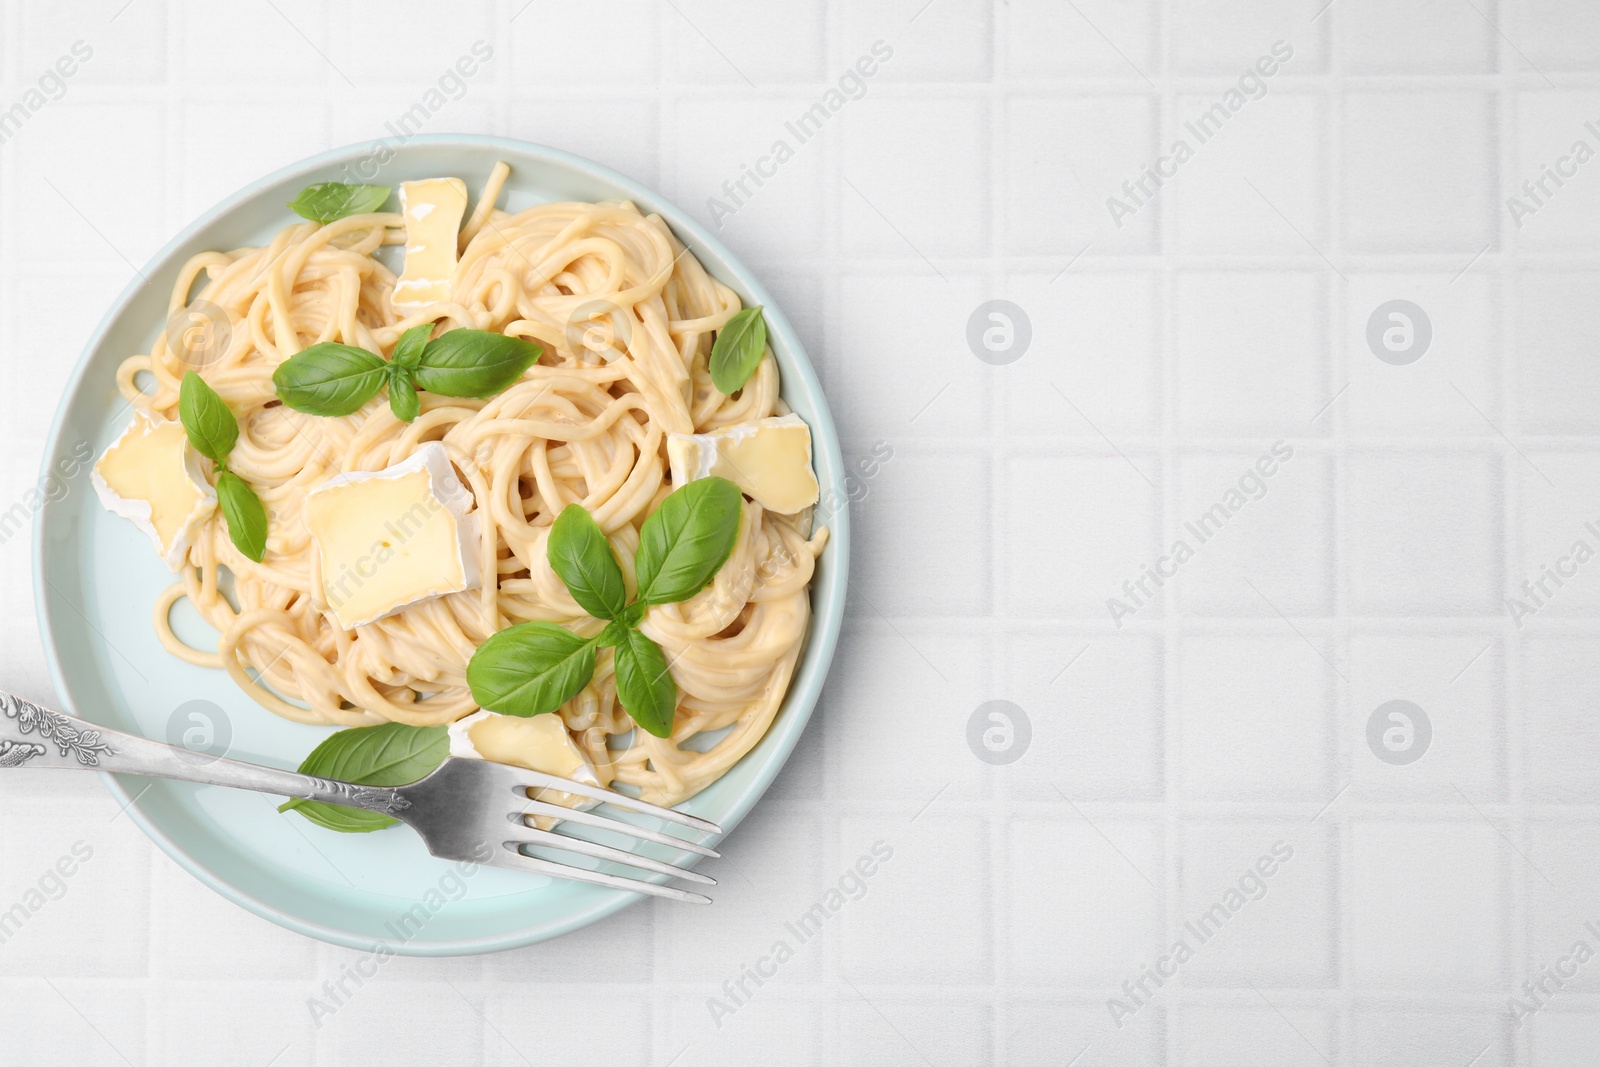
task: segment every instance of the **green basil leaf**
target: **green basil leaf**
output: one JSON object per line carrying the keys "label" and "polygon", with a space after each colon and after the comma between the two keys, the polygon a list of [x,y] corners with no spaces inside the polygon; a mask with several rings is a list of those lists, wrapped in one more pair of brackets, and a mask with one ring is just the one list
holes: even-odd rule
{"label": "green basil leaf", "polygon": [[391,356],[391,363],[414,371],[418,365],[423,351],[434,327],[434,323],[423,323],[404,332],[396,343]]}
{"label": "green basil leaf", "polygon": [[239,431],[236,418],[223,400],[199,374],[191,370],[186,373],[180,385],[179,415],[189,440],[196,451],[219,464],[223,464],[237,441]]}
{"label": "green basil leaf", "polygon": [[288,206],[302,217],[321,223],[328,223],[351,215],[372,213],[380,210],[388,200],[392,191],[390,187],[325,182],[306,186]]}
{"label": "green basil leaf", "polygon": [[677,688],[661,649],[653,640],[637,630],[629,630],[624,641],[615,648],[615,676],[619,700],[636,724],[652,735],[665,738],[671,734],[677,703]]}
{"label": "green basil leaf", "polygon": [[627,607],[617,621],[627,628],[635,628],[639,625],[647,611],[649,605],[642,601],[636,601]]}
{"label": "green basil leaf", "polygon": [[732,395],[745,385],[760,363],[765,350],[767,333],[761,306],[738,311],[717,333],[710,357],[710,370],[715,387],[725,395]]}
{"label": "green basil leaf", "polygon": [[378,355],[356,347],[324,341],[309,347],[280,364],[273,373],[273,381],[279,398],[289,407],[306,413],[323,416],[344,416],[359,410],[384,385],[388,364]]}
{"label": "green basil leaf", "polygon": [[728,557],[738,536],[742,496],[737,486],[724,478],[710,477],[690,482],[670,494],[642,526],[636,564],[640,603],[663,604],[686,600],[704,589]]}
{"label": "green basil leaf", "polygon": [[620,645],[625,639],[632,626],[621,618],[609,623],[596,640],[599,648],[611,648]]}
{"label": "green basil leaf", "polygon": [[392,412],[399,421],[408,423],[414,420],[420,412],[420,397],[416,390],[410,370],[398,364],[390,363],[388,377],[388,395]]}
{"label": "green basil leaf", "polygon": [[232,471],[224,469],[218,473],[216,485],[219,505],[223,512],[230,538],[239,551],[253,561],[260,562],[264,555],[268,530],[268,519],[262,502],[247,482]]}
{"label": "green basil leaf", "polygon": [[[366,785],[383,786],[405,785],[427,776],[449,755],[448,731],[445,726],[418,727],[392,722],[376,726],[345,729],[326,738],[300,763],[300,773]],[[279,807],[279,812],[295,810],[317,825],[340,832],[368,832],[394,825],[397,820],[374,812],[295,797]]]}
{"label": "green basil leaf", "polygon": [[416,370],[416,381],[423,390],[446,396],[486,399],[503,391],[517,381],[525,370],[540,359],[542,352],[540,345],[494,332],[459,329],[427,342]]}
{"label": "green basil leaf", "polygon": [[597,641],[583,638],[548,621],[517,624],[495,633],[478,648],[467,665],[467,679],[474,701],[487,710],[524,717],[551,712],[575,696],[593,677]]}
{"label": "green basil leaf", "polygon": [[613,620],[621,616],[627,605],[623,574],[599,525],[582,505],[574,503],[567,506],[554,523],[547,542],[547,557],[552,568],[565,584],[575,601],[589,614],[598,618]]}

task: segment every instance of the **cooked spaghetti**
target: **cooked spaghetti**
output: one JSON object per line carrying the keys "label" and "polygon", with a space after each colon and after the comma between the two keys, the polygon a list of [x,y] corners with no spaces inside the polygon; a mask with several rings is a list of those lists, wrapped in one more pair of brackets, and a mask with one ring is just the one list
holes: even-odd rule
{"label": "cooked spaghetti", "polygon": [[[123,396],[156,419],[178,419],[179,387],[186,371],[197,370],[236,414],[241,432],[227,465],[253,487],[271,517],[265,557],[257,564],[234,547],[219,511],[197,532],[175,583],[154,605],[154,624],[167,650],[190,663],[224,669],[258,704],[289,719],[310,724],[447,724],[477,711],[464,674],[475,649],[493,633],[515,623],[543,619],[592,637],[604,625],[581,610],[545,559],[550,525],[564,506],[579,502],[599,521],[631,583],[640,525],[672,489],[664,444],[669,433],[703,433],[786,412],[770,353],[734,398],[715,390],[706,367],[712,334],[742,308],[737,294],[711,277],[662,222],[624,202],[543,204],[512,214],[494,208],[509,170],[500,164],[464,226],[448,299],[402,315],[391,304],[397,278],[376,253],[405,239],[402,215],[384,212],[287,226],[265,247],[198,254],[179,273],[168,306],[176,314],[203,301],[227,314],[227,348],[197,367],[184,338],[160,335],[149,353],[124,360],[116,377]],[[716,780],[764,736],[786,692],[809,626],[809,583],[827,531],[810,532],[811,512],[780,516],[747,500],[733,554],[708,587],[687,602],[651,607],[640,628],[663,648],[680,695],[674,729],[667,739],[637,730],[617,699],[610,650],[602,650],[592,682],[557,712],[603,783],[630,783],[656,802],[674,803]],[[322,600],[316,547],[304,518],[307,493],[353,472],[383,470],[440,441],[474,502],[482,587],[423,601],[347,632]],[[317,342],[335,341],[387,355],[405,330],[421,324],[499,332],[538,343],[544,354],[513,386],[486,401],[421,394],[421,414],[409,424],[396,419],[381,393],[348,417],[319,417],[280,403],[271,376],[280,363]],[[221,634],[214,651],[191,647],[174,634],[169,614],[182,598]]]}

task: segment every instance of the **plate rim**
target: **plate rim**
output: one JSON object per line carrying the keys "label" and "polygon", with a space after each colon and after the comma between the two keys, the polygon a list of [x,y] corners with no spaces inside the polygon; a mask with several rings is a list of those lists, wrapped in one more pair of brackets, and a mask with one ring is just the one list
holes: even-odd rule
{"label": "plate rim", "polygon": [[[200,231],[261,194],[265,188],[301,174],[381,151],[400,153],[420,146],[490,148],[538,158],[624,189],[664,217],[680,240],[687,238],[718,261],[764,310],[769,329],[792,355],[794,367],[788,370],[820,401],[812,420],[814,457],[844,478],[844,466],[837,426],[806,348],[760,278],[691,215],[650,187],[603,164],[551,146],[497,135],[433,133],[415,135],[396,147],[387,137],[355,142],[306,157],[254,179],[193,219],[151,256],[111,303],[84,345],[58,399],[40,460],[41,477],[47,475],[62,443],[71,399],[85,386],[93,356],[129,302],[153,280],[166,261]],[[158,848],[201,883],[242,908],[281,927],[324,942],[358,950],[386,949],[400,955],[435,957],[480,954],[522,947],[571,933],[642,901],[642,894],[616,892],[562,918],[491,935],[426,942],[383,942],[289,913],[213,871],[137,806],[121,776],[102,771],[99,775],[120,807]],[[806,646],[820,648],[815,672],[801,681],[798,669],[784,698],[782,712],[793,720],[751,782],[731,800],[728,814],[718,821],[730,833],[760,801],[787,763],[811,719],[831,669],[843,622],[849,568],[850,516],[847,504],[831,515],[828,567],[823,580],[832,610],[825,615],[814,608],[820,588],[815,583]],[[40,636],[52,685],[70,711],[94,722],[92,715],[80,715],[58,645],[54,611],[46,593],[48,548],[44,533],[51,508],[41,507],[32,517],[31,581]]]}

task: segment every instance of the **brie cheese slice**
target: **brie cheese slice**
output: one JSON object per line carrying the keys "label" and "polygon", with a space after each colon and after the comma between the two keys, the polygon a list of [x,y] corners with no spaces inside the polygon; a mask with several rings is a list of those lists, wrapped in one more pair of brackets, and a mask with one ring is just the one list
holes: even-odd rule
{"label": "brie cheese slice", "polygon": [[112,513],[130,520],[150,537],[165,564],[173,571],[180,571],[197,534],[215,511],[218,496],[202,470],[199,455],[190,444],[180,421],[153,418],[139,411],[126,429],[96,462],[90,479],[102,504]]}
{"label": "brie cheese slice", "polygon": [[306,494],[306,521],[318,554],[321,597],[341,626],[350,629],[376,621],[423,600],[472,589],[480,586],[479,550],[481,538],[477,514],[469,511],[474,499],[455,474],[443,444],[431,441],[405,460],[380,471],[340,475]]}
{"label": "brie cheese slice", "polygon": [[809,427],[794,413],[779,417],[771,417],[699,435],[670,434],[667,446],[672,481],[675,487],[703,477],[717,476],[732,480],[741,490],[768,510],[781,514],[794,514],[817,502],[820,487],[811,466],[811,440]]}
{"label": "brie cheese slice", "polygon": [[[482,759],[530,769],[596,786],[600,784],[587,758],[573,741],[559,713],[548,713],[524,718],[482,710],[451,724],[448,731],[451,756]],[[581,810],[596,807],[600,801],[552,788],[532,790],[533,799]],[[552,817],[535,815],[535,825],[542,830],[555,822]]]}
{"label": "brie cheese slice", "polygon": [[392,302],[397,311],[410,311],[449,299],[457,263],[458,236],[467,205],[467,189],[460,178],[439,178],[402,183],[400,189],[401,212],[406,226],[406,252],[403,270],[393,290]]}

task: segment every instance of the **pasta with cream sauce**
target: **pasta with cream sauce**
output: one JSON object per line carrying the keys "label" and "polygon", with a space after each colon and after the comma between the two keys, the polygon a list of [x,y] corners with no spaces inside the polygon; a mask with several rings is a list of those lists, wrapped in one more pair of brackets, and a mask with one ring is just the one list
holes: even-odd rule
{"label": "pasta with cream sauce", "polygon": [[[236,415],[241,432],[227,464],[257,492],[271,519],[266,554],[257,564],[233,546],[219,511],[196,535],[177,581],[154,604],[154,624],[166,649],[190,663],[223,669],[261,706],[299,723],[444,725],[477,711],[464,674],[476,646],[506,625],[544,619],[591,637],[604,625],[581,610],[545,559],[550,524],[565,505],[579,502],[598,520],[631,584],[640,525],[672,489],[664,444],[668,434],[703,433],[787,411],[770,353],[737,396],[724,396],[712,386],[707,364],[713,333],[741,309],[737,294],[711,277],[662,222],[627,203],[546,203],[513,213],[495,209],[508,170],[500,164],[464,225],[448,300],[400,314],[391,303],[396,277],[377,253],[405,238],[400,214],[378,213],[287,226],[263,247],[201,253],[185,264],[170,295],[171,312],[204,302],[227,314],[229,344],[196,367],[183,340],[161,334],[150,351],[122,362],[117,386],[134,405],[156,418],[176,419],[183,374],[196,369]],[[808,634],[810,579],[828,532],[810,530],[811,514],[778,515],[746,500],[734,552],[707,589],[685,602],[651,607],[640,626],[664,651],[680,696],[672,735],[659,739],[637,729],[617,700],[609,650],[602,650],[592,682],[557,712],[602,784],[629,783],[654,802],[673,804],[716,780],[763,737],[779,708]],[[445,447],[478,515],[480,588],[426,600],[347,632],[322,601],[317,553],[304,516],[309,491],[354,472],[384,470],[435,440]],[[485,401],[421,394],[421,414],[410,424],[396,419],[381,393],[351,416],[321,417],[292,410],[275,396],[272,375],[280,363],[316,342],[335,341],[387,355],[406,329],[431,321],[438,333],[456,328],[495,331],[540,344],[544,355],[513,386]],[[173,630],[170,613],[182,599],[221,634],[215,649],[190,647]]]}

